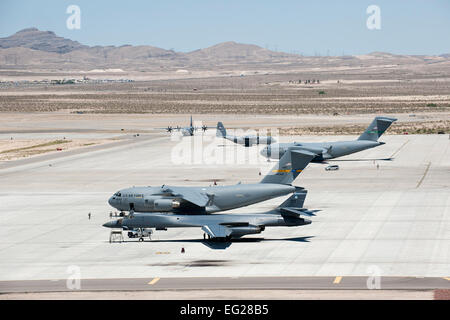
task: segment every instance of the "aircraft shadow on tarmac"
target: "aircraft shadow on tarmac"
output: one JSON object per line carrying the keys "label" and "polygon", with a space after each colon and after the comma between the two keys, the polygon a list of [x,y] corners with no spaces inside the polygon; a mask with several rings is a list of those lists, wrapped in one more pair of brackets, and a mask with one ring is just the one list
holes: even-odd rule
{"label": "aircraft shadow on tarmac", "polygon": [[[224,250],[230,246],[234,243],[257,243],[263,241],[285,241],[306,242],[310,242],[309,238],[310,239],[315,236],[308,236],[304,237],[298,237],[279,239],[254,238],[247,238],[233,239],[230,241],[221,242],[201,239],[184,239],[176,240],[178,239],[168,240],[148,240],[143,242],[160,243],[201,243],[210,248],[216,250]],[[134,241],[123,241],[126,242],[136,242]]]}
{"label": "aircraft shadow on tarmac", "polygon": [[331,159],[327,161],[338,162],[355,161],[392,161],[395,159],[393,158],[381,158],[377,159]]}

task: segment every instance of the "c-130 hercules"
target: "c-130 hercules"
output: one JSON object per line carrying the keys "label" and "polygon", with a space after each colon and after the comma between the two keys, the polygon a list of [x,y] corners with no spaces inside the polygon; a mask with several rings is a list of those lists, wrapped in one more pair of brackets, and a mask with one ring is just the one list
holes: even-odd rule
{"label": "c-130 hercules", "polygon": [[108,201],[111,206],[121,211],[138,212],[167,212],[187,214],[207,214],[246,206],[292,193],[300,188],[290,185],[316,155],[308,151],[297,151],[287,152],[265,177],[257,184],[241,184],[225,186],[192,187],[184,186],[173,186],[163,185],[159,187],[135,187],[119,190]]}
{"label": "c-130 hercules", "polygon": [[269,145],[276,142],[276,139],[271,136],[260,136],[259,134],[255,135],[236,136],[227,134],[227,132],[222,122],[217,123],[216,135],[218,138],[222,138],[244,146],[245,147],[250,147],[254,145],[265,144]]}
{"label": "c-130 hercules", "polygon": [[367,129],[361,135],[357,140],[349,141],[328,142],[318,143],[300,143],[296,142],[288,143],[280,143],[272,144],[266,147],[261,151],[261,155],[269,159],[278,159],[282,157],[287,150],[306,150],[314,153],[317,155],[311,162],[320,162],[354,153],[379,146],[386,143],[377,141],[396,119],[387,117],[379,116],[374,118],[374,119]]}

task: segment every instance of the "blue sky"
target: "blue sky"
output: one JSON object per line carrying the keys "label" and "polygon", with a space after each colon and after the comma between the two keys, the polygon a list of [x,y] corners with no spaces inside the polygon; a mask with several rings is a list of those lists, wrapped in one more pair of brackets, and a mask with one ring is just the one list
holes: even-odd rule
{"label": "blue sky", "polygon": [[[145,1],[61,0],[0,0],[0,37],[8,36],[23,28],[36,27],[42,30],[50,30],[61,36],[89,45],[149,45],[180,51],[189,51],[210,46],[226,40],[254,44],[274,50],[312,55],[324,55],[361,54],[377,51],[382,51],[401,54],[435,54],[450,53],[450,0],[299,0],[295,1],[235,0],[169,0],[163,1],[149,0]],[[381,8],[381,30],[369,30],[366,26],[366,8],[373,3]],[[69,30],[66,26],[67,15],[66,8],[73,3],[81,8],[81,30]]]}

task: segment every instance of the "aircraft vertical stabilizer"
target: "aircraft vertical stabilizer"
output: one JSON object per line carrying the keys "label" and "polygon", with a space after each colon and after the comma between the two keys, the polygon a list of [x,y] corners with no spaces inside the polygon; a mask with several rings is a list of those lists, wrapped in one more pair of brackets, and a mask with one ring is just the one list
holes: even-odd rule
{"label": "aircraft vertical stabilizer", "polygon": [[295,192],[286,200],[278,207],[280,208],[284,208],[286,207],[302,209],[304,204],[307,194],[307,190],[303,188],[297,188]]}
{"label": "aircraft vertical stabilizer", "polygon": [[279,161],[266,176],[262,179],[261,183],[287,184],[291,184],[309,163],[316,155],[316,154],[310,152],[305,150],[290,150],[285,152]]}
{"label": "aircraft vertical stabilizer", "polygon": [[218,137],[226,137],[227,135],[226,130],[222,122],[218,122],[217,124],[217,128],[216,135]]}
{"label": "aircraft vertical stabilizer", "polygon": [[358,140],[364,140],[377,141],[385,131],[389,128],[391,124],[397,120],[396,118],[392,118],[379,116],[377,117],[375,117],[375,118],[369,126],[364,133],[362,133]]}

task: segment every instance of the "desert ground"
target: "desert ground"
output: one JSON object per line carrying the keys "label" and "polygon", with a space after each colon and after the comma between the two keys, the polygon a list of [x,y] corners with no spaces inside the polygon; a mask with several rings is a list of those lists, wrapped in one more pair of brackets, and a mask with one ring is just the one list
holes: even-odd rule
{"label": "desert ground", "polygon": [[[433,299],[433,284],[424,290],[345,291],[341,294],[332,279],[339,277],[366,276],[369,267],[376,265],[388,276],[431,277],[448,278],[448,194],[450,114],[450,75],[445,67],[401,66],[365,68],[355,66],[346,68],[299,67],[295,70],[201,71],[184,74],[134,72],[89,74],[100,79],[129,78],[132,82],[114,82],[63,84],[42,84],[39,79],[82,77],[81,73],[0,70],[0,78],[8,81],[0,84],[0,165],[2,225],[0,253],[9,258],[0,263],[2,285],[5,292],[12,281],[43,279],[65,281],[67,265],[79,264],[86,279],[143,277],[145,286],[153,277],[162,277],[159,285],[171,277],[228,276],[329,276],[331,291],[295,291],[293,298],[380,298]],[[166,132],[165,127],[188,126],[191,114],[196,126],[206,125],[211,127],[204,136],[214,136],[216,121],[222,121],[226,127],[237,132],[268,131],[283,141],[320,141],[355,139],[377,115],[384,115],[398,119],[382,138],[386,145],[340,159],[341,170],[326,175],[321,164],[310,165],[301,178],[300,184],[309,190],[306,206],[324,211],[316,216],[311,227],[285,230],[267,230],[264,235],[233,243],[227,250],[214,250],[202,244],[197,231],[180,229],[157,234],[155,242],[112,244],[108,242],[109,231],[101,227],[111,210],[106,201],[112,193],[125,186],[169,183],[203,185],[214,179],[220,183],[257,182],[262,169],[270,169],[271,163],[265,162],[208,166],[203,164],[175,165],[171,161],[171,152],[176,144]],[[238,291],[208,291],[196,297],[239,298]],[[248,295],[257,298],[266,297],[276,291],[247,291]],[[280,202],[276,199],[256,206],[257,211],[272,208]],[[19,288],[12,288],[12,294],[3,298],[27,298]],[[216,148],[229,149],[236,147],[216,140]],[[130,293],[130,297],[148,299],[148,293]],[[85,292],[81,296],[95,299],[101,295]],[[166,298],[169,293],[161,291],[152,297]],[[169,296],[182,299],[189,291]],[[103,297],[113,299],[119,296],[104,292]],[[195,266],[197,261],[209,261],[205,266]],[[187,255],[179,254],[181,247],[187,248]],[[50,293],[31,297],[54,297]],[[93,212],[92,220],[87,219],[87,212]],[[67,299],[78,295],[66,293]]]}
{"label": "desert ground", "polygon": [[[214,127],[219,119],[229,128],[246,130],[268,128],[280,135],[354,135],[363,131],[372,117],[379,115],[393,116],[400,120],[390,130],[389,134],[435,134],[450,133],[450,73],[446,73],[446,64],[441,64],[439,69],[433,65],[405,65],[393,66],[379,65],[371,67],[306,67],[294,69],[290,72],[283,69],[262,70],[244,73],[235,68],[227,72],[197,70],[195,74],[182,74],[142,72],[129,71],[119,76],[128,78],[131,82],[113,82],[62,84],[44,84],[32,81],[59,78],[82,77],[81,73],[28,71],[22,73],[17,70],[0,69],[0,77],[9,81],[0,83],[0,134],[3,140],[0,146],[0,160],[10,160],[57,150],[58,140],[65,140],[64,133],[79,133],[75,139],[60,145],[63,150],[110,142],[111,136],[126,132],[135,134],[156,131],[164,132],[166,126],[187,125],[191,114],[197,123]],[[116,73],[103,73],[89,75],[94,79],[102,80],[118,78]],[[61,133],[59,137],[46,139],[42,135],[50,130]]]}

